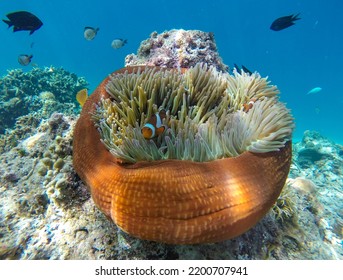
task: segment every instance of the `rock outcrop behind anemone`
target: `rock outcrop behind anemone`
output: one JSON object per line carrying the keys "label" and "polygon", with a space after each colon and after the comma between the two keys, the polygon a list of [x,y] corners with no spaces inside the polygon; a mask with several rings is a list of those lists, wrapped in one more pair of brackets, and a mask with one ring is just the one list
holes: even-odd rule
{"label": "rock outcrop behind anemone", "polygon": [[135,66],[139,65],[152,66],[157,66],[169,68],[188,68],[193,67],[198,63],[205,63],[214,67],[219,71],[227,71],[228,67],[223,62],[218,52],[213,33],[211,32],[205,32],[198,30],[194,30],[172,29],[159,34],[157,32],[153,32],[148,39],[142,41],[140,46],[136,54],[127,55],[125,59],[125,66]]}

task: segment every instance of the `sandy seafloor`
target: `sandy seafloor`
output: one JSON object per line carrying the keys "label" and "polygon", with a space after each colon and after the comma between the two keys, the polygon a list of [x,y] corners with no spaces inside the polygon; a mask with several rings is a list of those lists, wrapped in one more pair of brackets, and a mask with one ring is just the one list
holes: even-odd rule
{"label": "sandy seafloor", "polygon": [[[0,259],[343,259],[343,192],[343,146],[332,142],[314,131],[306,131],[301,142],[293,143],[293,161],[288,181],[274,209],[252,229],[238,238],[214,244],[192,245],[169,245],[139,240],[121,231],[96,208],[85,185],[79,179],[72,166],[72,149],[73,129],[80,110],[74,99],[74,95],[64,93],[63,99],[57,97],[56,89],[72,93],[88,84],[85,80],[60,68],[56,69],[51,68],[38,68],[26,73],[14,69],[1,79],[2,92],[8,83],[15,84],[14,80],[19,78],[21,85],[17,87],[17,97],[1,102],[1,117],[3,130],[0,139],[1,162],[0,167]],[[34,93],[30,96],[20,96],[21,89],[27,86]],[[61,80],[62,75],[64,80],[59,85],[55,84],[55,95],[48,85]]]}

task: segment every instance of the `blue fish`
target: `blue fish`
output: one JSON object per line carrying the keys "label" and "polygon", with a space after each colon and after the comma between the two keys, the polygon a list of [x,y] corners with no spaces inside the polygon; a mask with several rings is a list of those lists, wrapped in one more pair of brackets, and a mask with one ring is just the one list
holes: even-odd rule
{"label": "blue fish", "polygon": [[314,94],[319,92],[323,89],[320,87],[316,87],[312,89],[306,94]]}

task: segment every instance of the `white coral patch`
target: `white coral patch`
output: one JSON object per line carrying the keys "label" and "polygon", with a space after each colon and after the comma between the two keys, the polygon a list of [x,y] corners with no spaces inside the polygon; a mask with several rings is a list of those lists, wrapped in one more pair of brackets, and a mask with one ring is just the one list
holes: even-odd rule
{"label": "white coral patch", "polygon": [[29,137],[22,141],[21,146],[28,152],[32,150],[39,141],[45,134],[46,133],[39,132],[41,133],[37,133],[32,136]]}

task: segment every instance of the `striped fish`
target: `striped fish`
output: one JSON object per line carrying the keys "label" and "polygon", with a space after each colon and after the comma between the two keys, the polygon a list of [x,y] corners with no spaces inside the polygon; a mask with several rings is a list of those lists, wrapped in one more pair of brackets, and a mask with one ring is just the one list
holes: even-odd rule
{"label": "striped fish", "polygon": [[166,127],[162,124],[162,120],[166,117],[166,111],[163,109],[153,115],[152,115],[148,122],[142,127],[141,131],[145,139],[150,139],[156,137],[160,135],[165,131]]}

